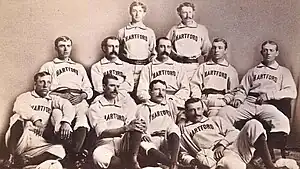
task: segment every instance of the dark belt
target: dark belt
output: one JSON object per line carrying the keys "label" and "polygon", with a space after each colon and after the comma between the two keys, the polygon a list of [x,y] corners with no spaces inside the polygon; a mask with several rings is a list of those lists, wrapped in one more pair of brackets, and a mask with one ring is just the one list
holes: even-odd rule
{"label": "dark belt", "polygon": [[206,95],[211,94],[220,94],[225,95],[226,91],[225,93],[225,90],[221,90],[211,89],[205,89],[201,92]]}
{"label": "dark belt", "polygon": [[51,92],[64,93],[76,93],[80,94],[84,92],[83,91],[78,89],[73,89],[64,87],[60,87],[55,89]]}
{"label": "dark belt", "polygon": [[171,57],[171,59],[179,63],[198,63],[198,58],[192,59],[188,57],[183,57],[173,56],[175,55],[171,56],[173,55],[169,56]]}
{"label": "dark belt", "polygon": [[258,93],[249,92],[248,95],[248,96],[259,97],[261,95]]}
{"label": "dark belt", "polygon": [[149,63],[150,63],[150,61],[147,57],[147,59],[140,60],[132,59],[126,57],[122,55],[121,56],[120,54],[119,59],[130,64],[137,65],[145,65]]}

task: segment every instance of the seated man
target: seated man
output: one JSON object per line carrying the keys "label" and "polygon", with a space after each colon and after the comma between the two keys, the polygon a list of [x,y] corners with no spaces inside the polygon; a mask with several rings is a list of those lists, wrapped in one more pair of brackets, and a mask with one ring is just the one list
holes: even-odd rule
{"label": "seated man", "polygon": [[[184,162],[194,166],[205,168],[230,169],[246,169],[246,165],[251,159],[256,148],[257,153],[261,156],[267,169],[274,169],[276,168],[272,162],[266,142],[266,133],[261,123],[254,119],[247,122],[240,132],[219,116],[207,117],[203,116],[205,104],[198,98],[192,98],[187,100],[185,104],[186,109],[185,113],[188,121],[185,127],[182,128],[182,146],[183,150],[180,154],[181,158]],[[204,151],[209,151],[206,149],[213,150],[213,156],[211,158],[216,160],[214,165],[207,167],[205,163],[203,163],[200,154]]]}
{"label": "seated man", "polygon": [[[166,93],[167,85],[164,81],[160,80],[154,80],[150,83],[149,92],[150,96],[150,100],[144,103],[139,106],[137,112],[137,116],[139,119],[143,119],[146,123],[147,130],[146,131],[142,138],[141,147],[146,151],[147,159],[151,160],[155,163],[160,163],[168,166],[172,169],[177,169],[177,160],[179,148],[179,140],[180,132],[179,127],[175,123],[177,114],[177,107],[175,103],[170,100],[166,100]],[[165,154],[158,150],[163,150],[166,146]]]}
{"label": "seated man", "polygon": [[[132,98],[119,92],[120,81],[116,76],[109,74],[103,76],[102,85],[103,83],[103,94],[98,96],[89,108],[88,115],[91,125],[95,130],[97,137],[96,147],[93,153],[93,160],[96,165],[101,168],[118,169],[122,168],[135,169],[140,169],[139,165],[137,161],[137,156],[141,140],[142,133],[145,129],[145,124],[143,121],[135,119],[136,105]],[[123,166],[121,162],[126,163]]]}
{"label": "seated man", "polygon": [[184,109],[184,103],[189,97],[190,93],[189,86],[189,82],[187,76],[186,76],[181,64],[174,61],[169,57],[171,52],[172,46],[171,41],[165,37],[157,38],[156,45],[157,57],[153,61],[142,68],[138,85],[137,90],[137,95],[140,100],[144,102],[150,99],[149,90],[149,85],[152,80],[158,79],[166,81],[167,85],[167,89],[166,90],[167,94],[167,98],[175,101],[178,107]]}
{"label": "seated man", "polygon": [[261,63],[248,71],[241,81],[241,88],[237,92],[234,98],[233,104],[234,108],[230,106],[226,106],[220,109],[218,115],[222,117],[233,125],[240,120],[247,120],[255,117],[260,120],[268,122],[272,127],[270,131],[270,137],[280,137],[290,133],[289,119],[269,101],[280,100],[284,98],[296,99],[297,93],[296,86],[290,71],[286,68],[278,64],[275,59],[279,54],[278,45],[272,41],[265,41],[261,47],[261,52],[263,59]]}
{"label": "seated man", "polygon": [[208,116],[213,116],[217,115],[220,108],[230,103],[233,98],[233,94],[231,93],[239,84],[238,75],[236,69],[232,66],[226,61],[227,47],[227,42],[223,39],[217,38],[213,40],[212,47],[212,59],[207,62],[201,64],[196,71],[192,78],[190,82],[191,90],[191,97],[196,98],[201,98],[206,104],[208,108]]}
{"label": "seated man", "polygon": [[[47,160],[54,160],[63,159],[65,156],[65,149],[60,145],[53,145],[46,141],[44,137],[44,130],[48,123],[51,112],[54,108],[62,110],[66,115],[63,121],[69,123],[75,115],[75,110],[69,101],[56,96],[50,96],[49,92],[51,81],[51,77],[49,73],[45,72],[39,72],[34,77],[34,90],[24,93],[17,97],[13,109],[14,115],[10,119],[10,125],[6,135],[6,144],[15,161],[20,168],[29,165],[37,165]],[[63,124],[62,126],[63,130],[65,127]]]}
{"label": "seated man", "polygon": [[125,93],[134,91],[133,90],[134,86],[133,71],[133,67],[127,63],[120,60],[119,57],[119,40],[115,37],[111,36],[104,39],[101,44],[101,48],[105,55],[101,60],[91,66],[91,73],[92,81],[94,88],[95,91],[99,93],[99,94],[103,92],[103,88],[102,80],[104,75],[107,74],[112,74],[120,79],[123,79],[119,89],[120,91],[124,91]]}
{"label": "seated man", "polygon": [[[59,140],[58,141],[63,143],[68,153],[69,161],[71,164],[75,163],[79,166],[82,164],[78,163],[84,158],[83,154],[85,153],[83,146],[89,126],[86,114],[89,105],[86,100],[91,98],[93,94],[92,87],[88,78],[85,68],[80,64],[75,62],[70,58],[72,50],[72,41],[69,37],[65,36],[61,36],[56,39],[54,43],[57,56],[54,60],[46,63],[41,67],[40,71],[45,71],[50,73],[52,79],[51,90],[51,95],[57,95],[61,97],[69,100],[75,108],[76,114],[74,119],[72,119],[72,124],[68,124],[73,127],[67,130],[65,136],[59,135],[61,128],[63,116],[62,112],[58,109],[53,110],[52,117],[52,122],[55,127],[55,132],[58,133]],[[72,131],[72,138],[70,136]]]}

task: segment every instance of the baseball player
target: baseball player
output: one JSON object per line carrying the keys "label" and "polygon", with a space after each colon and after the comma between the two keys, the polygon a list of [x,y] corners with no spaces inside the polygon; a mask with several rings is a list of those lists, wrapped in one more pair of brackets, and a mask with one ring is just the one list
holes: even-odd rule
{"label": "baseball player", "polygon": [[135,119],[136,105],[132,98],[119,92],[120,80],[115,76],[111,74],[106,75],[104,75],[102,83],[104,92],[96,98],[90,107],[88,112],[88,116],[92,126],[95,130],[97,137],[96,147],[93,153],[93,160],[96,165],[101,168],[107,168],[111,169],[120,168],[141,169],[137,161],[137,156],[141,140],[142,133],[145,129],[145,123],[140,120]]}
{"label": "baseball player", "polygon": [[210,168],[225,169],[246,169],[246,165],[251,159],[255,149],[262,158],[264,163],[268,169],[274,169],[276,168],[272,162],[266,141],[266,132],[261,123],[254,119],[247,122],[240,132],[219,116],[207,117],[203,115],[204,111],[204,103],[198,98],[192,98],[186,101],[186,111],[185,111],[188,121],[185,127],[181,128],[182,134],[182,146],[183,150],[180,154],[180,158],[185,162],[194,166],[203,167],[203,164],[199,158],[199,154],[203,151],[209,149],[213,151],[213,157],[216,161],[215,165],[210,166]]}
{"label": "baseball player", "polygon": [[188,78],[186,76],[181,64],[178,63],[169,58],[171,51],[172,46],[170,40],[165,37],[157,38],[156,46],[157,56],[152,62],[143,67],[142,72],[141,70],[140,78],[137,89],[137,94],[138,98],[144,102],[150,99],[149,90],[149,85],[151,81],[157,79],[164,80],[167,84],[167,90],[166,88],[167,95],[167,99],[171,99],[174,100],[179,108],[184,109],[184,102],[188,99],[190,94]]}
{"label": "baseball player", "polygon": [[191,92],[191,97],[197,98],[201,98],[206,104],[209,110],[207,116],[213,116],[217,115],[219,109],[224,106],[228,104],[233,100],[233,96],[232,92],[239,84],[238,75],[236,69],[232,66],[226,61],[227,47],[227,43],[224,39],[220,38],[213,39],[212,48],[212,59],[204,63],[200,64],[200,65],[193,76],[190,82]]}
{"label": "baseball player", "polygon": [[143,119],[146,123],[146,131],[142,138],[141,146],[145,151],[148,158],[146,159],[151,159],[155,163],[160,163],[167,166],[171,169],[177,169],[177,160],[179,149],[179,142],[180,132],[179,128],[175,123],[178,113],[176,104],[170,100],[166,99],[166,94],[167,86],[165,82],[161,80],[154,80],[149,84],[149,89],[150,99],[146,102],[142,104],[138,107],[137,114],[138,119]]}
{"label": "baseball player", "polygon": [[69,101],[56,96],[50,96],[49,92],[51,81],[51,77],[49,73],[45,72],[39,72],[34,77],[34,90],[24,93],[17,97],[13,109],[14,114],[10,119],[9,128],[5,137],[7,146],[14,159],[15,165],[22,167],[29,165],[37,165],[46,160],[51,160],[63,159],[65,156],[65,151],[62,145],[53,145],[44,139],[44,132],[49,120],[51,112],[54,108],[61,109],[66,114],[62,121],[67,123],[62,124],[62,134],[68,128],[67,124],[71,122],[75,115],[75,110]]}
{"label": "baseball player", "polygon": [[139,1],[133,1],[129,8],[129,12],[131,17],[131,22],[126,26],[118,31],[118,38],[121,44],[120,53],[120,59],[124,61],[133,65],[134,81],[135,89],[138,82],[140,72],[143,66],[149,63],[152,59],[152,53],[154,52],[155,44],[155,40],[156,40],[154,32],[151,28],[147,27],[143,24],[143,20],[146,14],[147,9],[146,5]]}
{"label": "baseball player", "polygon": [[102,80],[104,75],[107,74],[112,74],[120,79],[122,79],[122,82],[119,89],[120,91],[131,92],[133,91],[134,84],[132,66],[127,63],[122,61],[118,58],[119,54],[119,41],[116,37],[112,36],[111,36],[104,39],[101,44],[102,51],[105,53],[105,57],[96,63],[92,65],[91,70],[91,74],[93,86],[95,91],[99,93],[103,93],[103,87]]}
{"label": "baseball player", "polygon": [[226,119],[233,124],[238,121],[242,120],[246,120],[255,117],[266,122],[270,122],[272,127],[270,133],[270,137],[280,137],[283,135],[289,134],[290,130],[289,119],[273,105],[268,102],[274,100],[279,100],[284,98],[288,98],[295,99],[297,94],[296,86],[290,71],[286,68],[278,64],[275,59],[279,54],[278,45],[273,41],[265,41],[261,47],[261,53],[263,58],[261,63],[256,66],[248,71],[243,78],[241,82],[241,88],[236,94],[234,98],[233,105],[235,108],[228,106],[221,108],[218,115]]}
{"label": "baseball player", "polygon": [[[82,65],[71,60],[70,56],[72,49],[72,41],[69,37],[65,36],[60,36],[55,41],[55,49],[57,52],[57,58],[51,61],[46,63],[41,67],[40,71],[44,71],[49,72],[52,78],[51,91],[51,95],[57,95],[61,97],[69,100],[75,108],[76,114],[74,119],[72,122],[72,130],[68,130],[68,134],[65,135],[69,137],[60,136],[61,139],[68,143],[64,143],[67,148],[68,154],[70,157],[70,161],[74,160],[78,162],[83,158],[82,153],[83,152],[82,148],[89,126],[86,114],[89,105],[86,100],[91,98],[93,94],[92,87],[89,80],[85,69]],[[58,109],[54,109],[52,115],[52,122],[55,128],[55,133],[60,133],[57,131],[61,130],[61,123],[63,116],[62,112]],[[68,144],[71,140],[72,145]],[[69,136],[72,131],[72,137]]]}
{"label": "baseball player", "polygon": [[177,12],[181,19],[181,22],[177,25],[172,27],[168,33],[167,38],[171,40],[173,47],[173,52],[172,59],[185,65],[184,67],[187,72],[187,75],[190,79],[194,72],[197,68],[201,59],[203,60],[202,55],[205,59],[208,54],[211,47],[211,43],[209,39],[208,32],[207,28],[204,26],[196,23],[193,19],[195,15],[195,5],[189,2],[181,3],[177,9]]}

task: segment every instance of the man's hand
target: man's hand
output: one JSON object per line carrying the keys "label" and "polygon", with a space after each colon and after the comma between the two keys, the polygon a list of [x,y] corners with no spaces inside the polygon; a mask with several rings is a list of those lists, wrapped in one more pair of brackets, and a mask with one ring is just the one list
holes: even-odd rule
{"label": "man's hand", "polygon": [[218,145],[214,150],[214,157],[216,160],[220,160],[224,155],[224,152],[223,154],[225,147],[222,145]]}
{"label": "man's hand", "polygon": [[144,120],[140,119],[135,119],[133,120],[129,123],[130,124],[125,125],[125,129],[126,133],[128,131],[135,131],[144,132],[146,129],[146,124]]}
{"label": "man's hand", "polygon": [[190,162],[190,165],[194,166],[192,167],[197,167],[194,169],[210,169],[210,167],[204,165],[199,162],[200,161],[196,159],[192,159]]}
{"label": "man's hand", "polygon": [[69,139],[71,135],[72,129],[69,123],[67,122],[61,122],[61,126],[59,132],[60,130],[60,138],[64,140]]}
{"label": "man's hand", "polygon": [[70,101],[72,105],[76,105],[83,101],[83,100],[87,98],[87,94],[86,93],[82,93],[79,95],[73,95],[71,94],[70,98],[68,100]]}
{"label": "man's hand", "polygon": [[257,98],[256,102],[257,104],[261,104],[268,100],[267,94],[265,93],[261,93],[259,97]]}
{"label": "man's hand", "polygon": [[232,105],[233,107],[238,108],[242,103],[242,101],[238,99],[234,99]]}
{"label": "man's hand", "polygon": [[41,120],[36,120],[38,121],[34,122],[34,126],[35,126],[33,131],[36,135],[41,136],[42,136],[45,129],[45,125],[42,124]]}

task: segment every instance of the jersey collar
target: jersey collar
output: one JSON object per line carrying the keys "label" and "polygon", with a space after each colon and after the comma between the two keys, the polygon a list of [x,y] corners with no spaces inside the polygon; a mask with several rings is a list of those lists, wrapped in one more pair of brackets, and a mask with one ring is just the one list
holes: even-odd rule
{"label": "jersey collar", "polygon": [[164,100],[160,103],[156,103],[149,100],[148,100],[143,104],[145,104],[151,107],[161,104],[159,105],[166,105],[167,104],[166,100]]}
{"label": "jersey collar", "polygon": [[216,64],[227,67],[229,66],[229,63],[228,62],[225,58],[222,62],[218,63],[217,63],[212,60],[207,61],[206,64],[209,65],[216,65]]}
{"label": "jersey collar", "polygon": [[[31,90],[31,95],[36,98],[43,98],[40,96],[33,90],[32,92]],[[44,98],[48,100],[51,100],[51,95],[50,97],[49,92]]]}
{"label": "jersey collar", "polygon": [[174,63],[176,62],[171,59],[170,58],[164,62],[162,62],[158,61],[156,58],[152,61],[153,65],[166,64],[171,65],[176,64]]}
{"label": "jersey collar", "polygon": [[118,58],[114,61],[109,60],[105,57],[100,60],[101,64],[105,64],[114,63],[118,65],[122,65],[124,63]]}
{"label": "jersey collar", "polygon": [[183,28],[187,27],[192,28],[197,28],[198,26],[198,25],[194,20],[191,24],[187,25],[185,25],[181,22],[176,26],[179,28]]}
{"label": "jersey collar", "polygon": [[[208,120],[210,119],[206,117],[204,115],[200,122],[195,122],[198,123],[203,123],[207,121]],[[188,126],[196,123],[189,121],[186,123],[186,126]]]}
{"label": "jersey collar", "polygon": [[268,66],[267,66],[262,63],[261,62],[258,66],[257,64],[257,68],[267,67],[271,69],[275,69],[274,70],[278,69],[279,65],[276,61],[274,63]]}
{"label": "jersey collar", "polygon": [[110,106],[121,107],[121,103],[120,101],[119,94],[116,99],[115,97],[114,103],[110,103],[104,96],[104,94],[102,94],[99,99],[99,103],[103,106]]}
{"label": "jersey collar", "polygon": [[65,61],[58,58],[55,58],[53,61],[55,64],[64,63],[66,62],[71,64],[75,64],[76,63],[72,60],[70,59],[72,58],[69,58]]}
{"label": "jersey collar", "polygon": [[141,29],[146,30],[146,26],[141,22],[134,24],[133,24],[130,22],[126,27],[126,29],[140,28]]}

